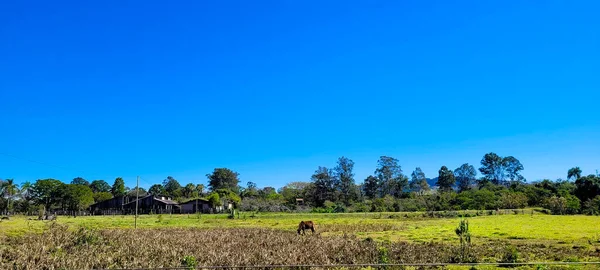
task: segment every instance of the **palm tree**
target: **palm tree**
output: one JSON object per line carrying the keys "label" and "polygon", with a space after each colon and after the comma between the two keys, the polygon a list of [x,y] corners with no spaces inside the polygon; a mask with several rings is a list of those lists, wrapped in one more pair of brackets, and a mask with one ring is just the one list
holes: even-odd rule
{"label": "palm tree", "polygon": [[7,200],[6,212],[8,215],[8,211],[10,208],[11,199],[15,196],[18,190],[18,185],[14,183],[14,179],[7,179],[1,183],[2,189],[1,187],[2,194]]}
{"label": "palm tree", "polygon": [[568,170],[568,179],[571,180],[571,178],[575,177],[575,179],[579,179],[581,177],[582,171],[579,167],[575,167]]}

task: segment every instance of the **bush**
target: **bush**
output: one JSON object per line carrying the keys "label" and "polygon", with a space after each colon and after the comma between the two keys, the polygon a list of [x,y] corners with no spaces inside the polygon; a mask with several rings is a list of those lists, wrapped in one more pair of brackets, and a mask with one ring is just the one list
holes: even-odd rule
{"label": "bush", "polygon": [[181,260],[181,262],[182,266],[186,267],[190,269],[194,269],[196,268],[198,264],[195,257],[193,256],[188,256],[190,255],[186,256]]}
{"label": "bush", "polygon": [[511,245],[507,247],[502,256],[500,263],[517,263],[519,258],[519,254],[517,250],[514,246]]}

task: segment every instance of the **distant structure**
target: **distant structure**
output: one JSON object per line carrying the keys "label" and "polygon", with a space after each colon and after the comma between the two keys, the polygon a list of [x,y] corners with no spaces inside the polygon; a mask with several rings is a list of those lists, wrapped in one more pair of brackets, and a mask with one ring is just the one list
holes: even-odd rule
{"label": "distant structure", "polygon": [[[221,206],[212,207],[208,200],[199,198],[190,200],[180,203],[173,201],[171,197],[162,195],[147,195],[138,199],[138,214],[180,214],[203,213],[220,213],[233,208],[233,203],[225,199],[221,202]],[[93,204],[89,208],[91,215],[111,215],[134,214],[136,209],[136,202],[135,197],[119,196],[111,199]]]}

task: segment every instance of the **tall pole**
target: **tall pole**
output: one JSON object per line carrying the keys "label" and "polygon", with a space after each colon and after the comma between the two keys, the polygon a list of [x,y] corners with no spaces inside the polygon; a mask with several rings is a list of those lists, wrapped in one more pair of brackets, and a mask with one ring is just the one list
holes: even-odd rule
{"label": "tall pole", "polygon": [[136,191],[136,204],[134,224],[134,228],[137,229],[137,221],[138,213],[139,195],[139,176],[137,176]]}

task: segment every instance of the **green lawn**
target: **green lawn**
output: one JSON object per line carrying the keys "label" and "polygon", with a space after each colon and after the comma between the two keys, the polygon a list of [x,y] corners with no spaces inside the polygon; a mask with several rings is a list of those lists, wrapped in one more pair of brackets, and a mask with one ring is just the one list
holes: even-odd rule
{"label": "green lawn", "polygon": [[[240,219],[227,219],[227,215],[145,215],[139,217],[137,223],[139,228],[182,227],[212,228],[227,227],[258,227],[289,230],[295,230],[299,220],[313,220],[317,225],[317,231],[324,235],[350,233],[363,237],[370,237],[381,240],[423,242],[436,241],[434,242],[456,241],[455,228],[461,218],[403,218],[398,213],[308,214],[259,214],[254,217],[249,213],[240,213]],[[515,215],[494,215],[468,218],[473,242],[504,239],[502,240],[536,242],[554,244],[580,244],[600,241],[600,217],[596,216]],[[134,216],[61,217],[56,222],[75,228],[81,226],[100,229],[111,228],[134,228]],[[14,217],[9,220],[0,222],[0,234],[9,235],[18,235],[28,232],[42,231],[49,223],[45,221],[29,220],[25,217]]]}

